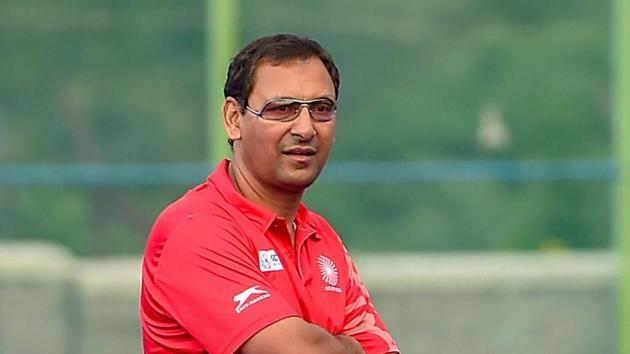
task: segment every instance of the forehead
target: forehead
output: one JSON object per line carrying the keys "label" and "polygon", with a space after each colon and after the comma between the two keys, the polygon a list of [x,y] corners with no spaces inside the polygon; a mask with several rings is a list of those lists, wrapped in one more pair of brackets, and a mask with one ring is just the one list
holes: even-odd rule
{"label": "forehead", "polygon": [[250,97],[250,102],[263,100],[261,102],[273,98],[289,98],[308,99],[320,97],[326,97],[335,98],[334,84],[326,68],[320,59],[316,57],[307,59],[296,59],[279,63],[268,61],[263,61],[257,65],[254,75],[254,83]]}

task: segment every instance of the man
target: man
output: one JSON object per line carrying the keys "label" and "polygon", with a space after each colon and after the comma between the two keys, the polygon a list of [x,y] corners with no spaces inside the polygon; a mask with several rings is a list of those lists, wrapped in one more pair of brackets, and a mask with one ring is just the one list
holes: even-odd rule
{"label": "man", "polygon": [[240,353],[247,354],[344,353],[398,353],[397,347],[372,305],[368,293],[338,235],[323,218],[307,209],[302,203],[303,192],[315,181],[325,164],[334,142],[339,75],[331,56],[311,39],[290,35],[274,35],[256,40],[244,47],[231,62],[224,90],[225,98],[222,108],[222,117],[233,152],[233,159],[222,161],[204,183],[191,190],[162,212],[150,233],[145,251],[141,300],[144,353]]}

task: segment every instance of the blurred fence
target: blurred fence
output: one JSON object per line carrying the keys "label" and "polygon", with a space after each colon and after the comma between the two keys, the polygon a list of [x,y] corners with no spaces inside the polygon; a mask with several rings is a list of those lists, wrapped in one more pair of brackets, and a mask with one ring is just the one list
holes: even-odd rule
{"label": "blurred fence", "polygon": [[[534,205],[525,205],[536,190],[542,191],[557,183],[577,196],[591,185],[605,192],[615,175],[615,165],[605,160],[573,161],[498,161],[490,162],[468,161],[399,163],[391,162],[331,162],[309,196],[315,194],[327,197],[313,198],[314,206],[337,224],[347,242],[355,249],[371,250],[500,249],[591,247],[606,247],[608,243],[599,230],[607,230],[607,218],[600,219],[597,230],[582,227],[608,210],[606,195],[596,194],[601,203],[591,205],[596,212],[584,219],[574,216],[565,222],[567,227],[577,230],[576,234],[552,236],[544,234],[546,226],[537,217],[557,218],[556,213],[571,216],[574,210],[561,210],[563,201],[550,200],[532,215],[509,208],[515,206],[532,210],[542,201],[536,200]],[[75,252],[96,254],[140,251],[146,233],[153,218],[168,199],[156,204],[155,199],[170,191],[182,193],[185,188],[200,182],[212,167],[207,164],[172,164],[132,164],[32,165],[0,166],[0,183],[8,186],[1,223],[2,235],[13,236],[28,233],[55,240],[72,247]],[[453,223],[451,216],[440,204],[446,197],[463,209],[458,217],[470,220]],[[470,189],[486,188],[476,196],[482,206],[471,208],[476,202],[450,194],[457,190],[470,194]],[[502,184],[526,194],[497,199]],[[129,203],[140,198],[153,209],[152,213],[138,211],[138,207]],[[518,223],[520,238],[510,235],[505,221]],[[410,220],[399,223],[397,232],[388,232],[391,223],[406,217]],[[461,234],[452,228],[467,228],[467,241],[459,240]],[[120,226],[116,229],[109,229],[105,214]],[[391,206],[386,215],[375,215],[382,212],[381,203]],[[366,207],[357,201],[370,204],[379,199],[383,202]],[[423,212],[410,212],[405,209],[423,207]],[[65,220],[55,220],[67,208]],[[31,204],[24,205],[22,199],[29,195]],[[432,220],[416,221],[424,215]],[[436,230],[441,233],[430,235],[424,233]],[[394,218],[384,222],[373,218]],[[507,218],[497,218],[497,213],[503,213]],[[24,212],[32,208],[33,215]],[[55,207],[46,203],[63,204]],[[541,234],[532,235],[537,228]],[[382,238],[388,233],[388,241]],[[53,237],[60,232],[61,238]]]}

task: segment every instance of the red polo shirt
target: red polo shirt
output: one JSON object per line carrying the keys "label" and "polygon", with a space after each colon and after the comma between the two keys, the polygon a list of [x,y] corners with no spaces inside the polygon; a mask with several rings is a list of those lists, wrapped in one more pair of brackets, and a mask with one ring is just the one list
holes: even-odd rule
{"label": "red polo shirt", "polygon": [[223,161],[204,183],[189,191],[181,198],[166,208],[158,218],[149,235],[144,257],[140,315],[145,353],[232,353],[264,327],[287,317],[296,316],[326,329],[332,334],[345,334],[354,337],[368,354],[398,351],[397,347],[372,305],[369,295],[338,235],[323,218],[300,205],[296,218],[295,248],[291,243],[285,221],[272,212],[249,201],[236,191],[227,172],[228,161]]}

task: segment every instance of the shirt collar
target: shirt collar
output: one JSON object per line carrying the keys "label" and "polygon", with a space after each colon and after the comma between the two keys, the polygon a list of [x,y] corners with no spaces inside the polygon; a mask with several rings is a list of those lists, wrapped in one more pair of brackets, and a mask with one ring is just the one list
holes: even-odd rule
{"label": "shirt collar", "polygon": [[[225,159],[220,162],[214,171],[208,178],[208,182],[215,185],[218,192],[229,203],[234,206],[253,222],[261,231],[266,232],[278,216],[276,213],[249,200],[237,191],[228,173],[229,160]],[[308,208],[302,203],[299,204],[296,216],[297,223],[299,228],[305,227],[315,232],[315,224],[311,217]]]}

